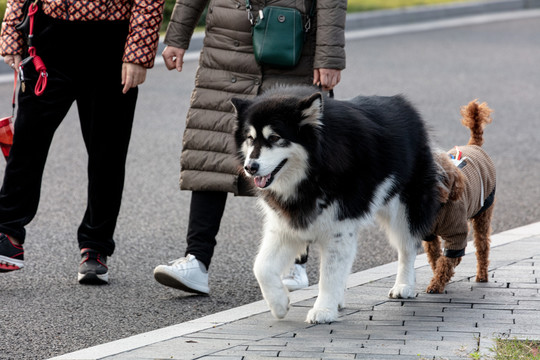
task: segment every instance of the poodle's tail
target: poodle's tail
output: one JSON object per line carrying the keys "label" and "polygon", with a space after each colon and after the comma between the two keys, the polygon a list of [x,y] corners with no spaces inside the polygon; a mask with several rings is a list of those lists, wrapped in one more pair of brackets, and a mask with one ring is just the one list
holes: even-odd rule
{"label": "poodle's tail", "polygon": [[492,111],[485,102],[480,104],[479,104],[477,100],[473,100],[468,105],[461,107],[462,123],[465,127],[470,128],[471,136],[467,145],[473,145],[482,146],[484,141],[483,136],[483,130],[487,124],[491,123],[492,121],[491,115]]}

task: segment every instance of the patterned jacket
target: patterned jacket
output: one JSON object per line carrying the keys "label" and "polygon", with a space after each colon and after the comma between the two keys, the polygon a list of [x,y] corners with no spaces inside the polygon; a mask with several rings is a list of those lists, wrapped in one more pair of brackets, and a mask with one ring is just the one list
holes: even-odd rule
{"label": "patterned jacket", "polygon": [[[461,151],[463,161],[457,165],[465,177],[465,190],[457,200],[449,201],[442,206],[439,212],[433,228],[433,235],[438,235],[444,240],[445,256],[453,258],[463,256],[467,243],[468,229],[468,220],[474,217],[489,207],[493,204],[496,184],[496,173],[494,164],[488,155],[481,147],[474,145],[458,146]],[[448,152],[449,155],[456,157],[456,150],[455,148]]]}
{"label": "patterned jacket", "polygon": [[[42,0],[42,9],[45,14],[53,18],[62,19],[70,21],[104,21],[129,20],[130,28],[124,52],[123,62],[138,64],[148,68],[153,66],[159,39],[159,29],[162,21],[164,0],[110,0],[106,1],[84,0]],[[0,55],[8,55],[23,54],[24,42],[23,35],[14,28],[23,18],[22,8],[25,0],[8,0],[6,10],[2,24],[0,40]]]}

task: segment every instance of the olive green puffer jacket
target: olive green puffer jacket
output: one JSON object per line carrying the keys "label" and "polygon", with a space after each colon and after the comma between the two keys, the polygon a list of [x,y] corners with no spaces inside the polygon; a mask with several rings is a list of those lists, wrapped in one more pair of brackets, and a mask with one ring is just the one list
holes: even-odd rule
{"label": "olive green puffer jacket", "polygon": [[[234,112],[230,101],[233,97],[250,98],[277,84],[312,84],[314,68],[345,69],[344,33],[346,0],[317,0],[315,17],[312,21],[312,28],[307,37],[299,64],[293,69],[279,69],[258,66],[253,54],[251,27],[246,10],[245,0],[210,0],[206,21],[206,30],[187,119],[182,148],[180,186],[182,190],[231,192],[237,195],[249,194],[251,188],[241,174],[241,167],[237,159],[233,135],[234,125]],[[187,50],[195,27],[207,3],[201,0],[177,0],[165,38],[165,44]],[[307,15],[311,7],[311,0],[271,0],[265,1],[251,0],[254,16],[265,5],[294,7]]]}

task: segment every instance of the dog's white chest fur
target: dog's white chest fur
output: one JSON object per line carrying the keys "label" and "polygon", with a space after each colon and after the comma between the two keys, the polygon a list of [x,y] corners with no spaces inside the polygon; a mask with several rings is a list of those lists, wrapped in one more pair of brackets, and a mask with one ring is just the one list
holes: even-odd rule
{"label": "dog's white chest fur", "polygon": [[265,229],[270,228],[278,231],[303,244],[308,243],[317,243],[321,241],[326,241],[334,236],[333,232],[338,228],[347,227],[354,228],[359,226],[363,222],[368,222],[372,219],[368,218],[355,220],[337,221],[338,213],[337,204],[333,203],[328,205],[326,204],[322,207],[318,207],[318,213],[314,221],[305,228],[296,228],[291,225],[288,219],[272,209],[264,200],[259,200],[265,216]]}

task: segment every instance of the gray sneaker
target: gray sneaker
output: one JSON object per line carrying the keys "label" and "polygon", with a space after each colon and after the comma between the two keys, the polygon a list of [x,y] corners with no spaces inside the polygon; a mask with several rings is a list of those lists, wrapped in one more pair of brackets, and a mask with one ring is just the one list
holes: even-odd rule
{"label": "gray sneaker", "polygon": [[106,264],[107,257],[92,249],[85,248],[81,250],[81,261],[78,272],[78,280],[80,284],[100,285],[104,284],[108,284],[108,268]]}
{"label": "gray sneaker", "polygon": [[294,264],[290,271],[287,275],[282,276],[282,283],[286,286],[289,291],[293,291],[305,288],[309,286],[309,281],[306,270],[306,264]]}
{"label": "gray sneaker", "polygon": [[208,272],[204,264],[195,258],[195,256],[189,254],[186,256],[170,262],[170,265],[159,265],[154,270],[154,279],[163,285],[189,292],[200,294],[209,294],[208,279]]}

